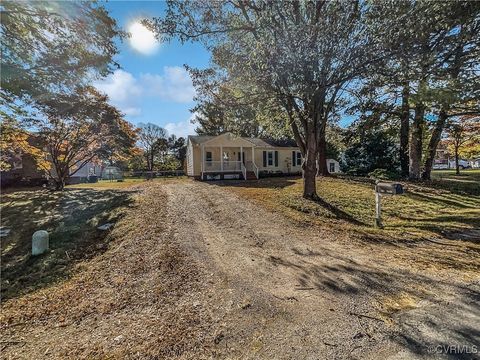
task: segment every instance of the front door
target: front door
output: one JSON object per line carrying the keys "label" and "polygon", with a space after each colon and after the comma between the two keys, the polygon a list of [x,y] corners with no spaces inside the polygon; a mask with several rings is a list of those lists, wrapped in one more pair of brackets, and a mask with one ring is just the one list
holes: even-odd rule
{"label": "front door", "polygon": [[237,161],[241,161],[242,159],[242,155],[243,157],[243,163],[245,166],[245,152],[242,152],[242,154],[239,150],[238,154],[238,158]]}

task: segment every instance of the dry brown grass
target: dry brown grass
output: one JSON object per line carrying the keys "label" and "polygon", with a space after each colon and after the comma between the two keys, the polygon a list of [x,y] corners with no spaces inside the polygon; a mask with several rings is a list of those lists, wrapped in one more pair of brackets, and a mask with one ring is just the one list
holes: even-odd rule
{"label": "dry brown grass", "polygon": [[480,264],[477,259],[480,252],[480,238],[475,239],[475,234],[480,234],[480,197],[451,191],[426,185],[405,183],[407,195],[383,198],[383,218],[386,229],[377,229],[373,226],[374,220],[374,193],[372,184],[351,179],[345,179],[332,177],[319,179],[317,183],[317,191],[322,200],[318,202],[302,199],[302,179],[290,177],[261,179],[255,182],[223,182],[221,186],[274,212],[279,212],[303,226],[314,226],[340,235],[332,237],[366,248],[395,264],[412,266],[419,270],[433,272],[459,270],[459,275],[467,279],[477,278],[480,271]]}
{"label": "dry brown grass", "polygon": [[115,227],[109,236],[109,248],[104,254],[79,264],[73,276],[68,280],[34,292],[28,295],[4,302],[0,321],[4,358],[38,358],[47,356],[51,358],[87,358],[164,357],[175,356],[188,358],[206,353],[211,340],[207,342],[209,320],[207,312],[199,306],[194,306],[195,297],[200,291],[202,271],[172,239],[172,232],[162,220],[166,217],[165,209],[166,197],[160,187],[144,184],[141,189],[143,193],[136,196],[135,206]]}

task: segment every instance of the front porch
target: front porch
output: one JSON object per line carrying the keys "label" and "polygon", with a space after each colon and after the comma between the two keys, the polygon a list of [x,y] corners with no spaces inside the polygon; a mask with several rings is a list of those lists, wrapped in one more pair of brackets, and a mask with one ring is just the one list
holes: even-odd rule
{"label": "front porch", "polygon": [[202,146],[201,152],[202,156],[201,161],[201,180],[228,179],[258,179],[258,168],[254,162],[255,156],[255,150],[253,146],[246,147],[242,146],[215,146],[206,144]]}

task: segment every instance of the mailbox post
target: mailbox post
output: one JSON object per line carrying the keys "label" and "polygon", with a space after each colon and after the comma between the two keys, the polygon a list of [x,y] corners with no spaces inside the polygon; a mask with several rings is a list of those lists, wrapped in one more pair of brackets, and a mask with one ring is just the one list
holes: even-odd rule
{"label": "mailbox post", "polygon": [[376,212],[375,222],[375,226],[379,228],[383,228],[383,224],[381,218],[381,197],[384,195],[400,195],[404,193],[403,186],[398,183],[389,183],[377,181],[376,183],[375,190]]}

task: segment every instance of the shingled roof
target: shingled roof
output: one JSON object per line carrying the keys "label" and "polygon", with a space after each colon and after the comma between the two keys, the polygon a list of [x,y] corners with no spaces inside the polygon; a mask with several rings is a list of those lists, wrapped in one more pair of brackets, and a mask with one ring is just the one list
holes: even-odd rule
{"label": "shingled roof", "polygon": [[[274,139],[258,138],[248,137],[241,137],[241,139],[248,141],[252,143],[258,147],[297,147],[296,141],[289,139],[282,139],[280,140]],[[201,144],[206,142],[218,136],[198,135],[190,135],[188,137],[193,144]]]}

